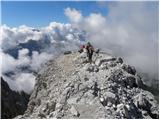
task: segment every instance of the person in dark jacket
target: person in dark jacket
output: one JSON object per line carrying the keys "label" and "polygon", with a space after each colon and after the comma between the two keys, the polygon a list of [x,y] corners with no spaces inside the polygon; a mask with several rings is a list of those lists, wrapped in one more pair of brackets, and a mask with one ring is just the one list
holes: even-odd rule
{"label": "person in dark jacket", "polygon": [[92,54],[93,56],[94,49],[90,42],[88,42],[86,46],[87,54],[88,60],[91,64],[92,60]]}

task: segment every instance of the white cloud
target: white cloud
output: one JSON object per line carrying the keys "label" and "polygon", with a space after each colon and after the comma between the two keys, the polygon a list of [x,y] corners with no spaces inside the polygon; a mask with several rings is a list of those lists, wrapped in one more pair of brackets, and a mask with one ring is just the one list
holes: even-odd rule
{"label": "white cloud", "polygon": [[19,54],[17,62],[16,60],[17,66],[26,66],[30,64],[30,57],[28,56],[29,52],[29,50],[27,49],[21,49],[23,50],[19,50]]}
{"label": "white cloud", "polygon": [[[21,67],[27,67],[27,66],[31,68],[31,70],[36,72],[40,69],[42,64],[46,62],[47,60],[51,59],[52,55],[44,52],[39,54],[37,51],[34,51],[32,56],[30,57],[28,56],[29,50],[27,49],[21,49],[23,50],[19,50],[18,60],[14,58],[8,54],[6,54],[2,52],[1,53],[2,58],[1,71],[4,78],[7,82],[12,90],[19,91],[24,91],[29,94],[30,94],[34,87],[35,81],[35,76],[32,72],[26,73],[24,73],[21,69]],[[4,73],[8,73],[6,72],[13,72],[14,74],[10,76],[3,75]]]}
{"label": "white cloud", "polygon": [[33,74],[29,73],[19,73],[17,74],[11,78],[6,76],[4,76],[4,80],[8,83],[11,89],[17,91],[24,91],[29,94],[31,93],[34,87],[35,83],[35,76]]}
{"label": "white cloud", "polygon": [[15,47],[20,43],[25,43],[29,41],[31,39],[37,41],[40,39],[42,39],[44,35],[42,34],[44,33],[32,30],[35,28],[28,27],[24,25],[20,26],[17,28],[11,28],[5,25],[3,25],[1,26],[2,34],[1,38],[2,45],[1,43],[1,48],[6,49],[14,48]]}
{"label": "white cloud", "polygon": [[13,57],[9,55],[4,53],[3,54],[2,50],[0,54],[2,58],[1,71],[3,73],[11,71],[14,71],[16,67],[16,61]]}
{"label": "white cloud", "polygon": [[40,69],[42,64],[46,62],[45,61],[51,60],[50,59],[54,56],[52,54],[48,54],[44,52],[43,52],[39,54],[37,51],[33,51],[33,53],[31,61],[31,66],[32,70],[35,70],[36,71]]}
{"label": "white cloud", "polygon": [[[28,27],[24,25],[16,28],[11,28],[5,25],[1,26],[2,33],[1,40],[2,44],[1,45],[1,49],[0,54],[2,57],[1,71],[4,78],[8,82],[11,89],[19,91],[24,91],[28,93],[32,90],[35,82],[35,75],[33,75],[33,72],[38,72],[42,65],[47,61],[63,51],[68,50],[77,49],[80,43],[82,42],[80,40],[83,35],[82,31],[75,28],[70,24],[64,24],[53,22],[48,25],[48,26],[38,29],[32,28],[33,27]],[[31,39],[37,42],[33,44],[42,45],[42,48],[34,48],[34,50],[32,50],[33,46],[29,43]],[[23,46],[20,46],[21,43],[25,44],[25,46],[30,46],[27,48]],[[17,52],[18,55],[16,59],[15,55],[13,55]],[[6,50],[11,50],[14,54],[11,53]],[[10,75],[6,75],[6,73],[8,74]],[[25,87],[23,86],[26,85]]]}
{"label": "white cloud", "polygon": [[[88,18],[87,16],[84,20],[85,24],[88,24],[87,27],[83,26],[84,27],[87,29],[87,28],[100,28],[101,25],[101,29],[100,30],[104,28],[105,27],[107,26],[104,26],[106,22],[106,20],[101,14],[91,13]],[[96,29],[92,29],[94,30]]]}
{"label": "white cloud", "polygon": [[67,18],[68,16],[71,21],[76,23],[81,21],[82,17],[81,13],[79,12],[81,11],[78,11],[75,9],[74,8],[72,9],[68,7],[68,8],[65,9],[65,16],[66,14]]}
{"label": "white cloud", "polygon": [[71,34],[68,34],[66,37],[66,39],[71,40],[75,39],[73,38],[75,37]]}

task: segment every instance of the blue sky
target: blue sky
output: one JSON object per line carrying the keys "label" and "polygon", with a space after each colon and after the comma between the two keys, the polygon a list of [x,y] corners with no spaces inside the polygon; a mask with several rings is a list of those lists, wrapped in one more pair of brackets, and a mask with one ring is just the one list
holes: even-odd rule
{"label": "blue sky", "polygon": [[40,27],[48,25],[49,23],[54,21],[57,22],[65,23],[69,22],[67,17],[64,14],[64,9],[68,7],[77,9],[78,10],[82,12],[82,15],[86,16],[90,14],[92,12],[100,13],[105,16],[108,12],[108,8],[101,5],[97,2],[93,1],[87,2],[85,1],[81,2],[75,1],[77,2],[72,1],[68,2],[70,1],[65,2],[63,1],[56,2],[52,1],[48,1],[44,2],[44,1],[39,2],[33,1],[9,1],[3,1],[2,4],[2,24],[6,24],[8,26],[12,27],[16,27],[24,24],[28,26],[36,27]]}

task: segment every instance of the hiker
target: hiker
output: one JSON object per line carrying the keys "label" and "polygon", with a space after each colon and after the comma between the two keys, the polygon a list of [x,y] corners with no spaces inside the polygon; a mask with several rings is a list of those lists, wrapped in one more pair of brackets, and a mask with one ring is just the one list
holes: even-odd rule
{"label": "hiker", "polygon": [[92,57],[94,50],[93,46],[89,43],[91,42],[88,42],[85,48],[86,48],[87,52],[88,61],[91,63],[92,61]]}

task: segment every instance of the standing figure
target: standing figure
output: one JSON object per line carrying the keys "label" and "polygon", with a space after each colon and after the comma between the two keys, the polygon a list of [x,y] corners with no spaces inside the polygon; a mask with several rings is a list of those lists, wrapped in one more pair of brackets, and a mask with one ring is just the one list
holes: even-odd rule
{"label": "standing figure", "polygon": [[87,53],[88,61],[89,62],[91,63],[92,61],[92,57],[94,50],[93,46],[89,43],[91,42],[88,42],[86,46]]}

